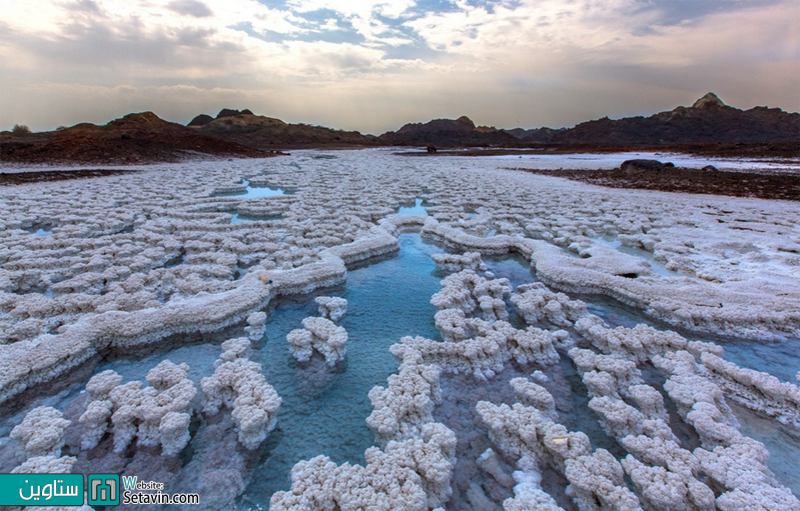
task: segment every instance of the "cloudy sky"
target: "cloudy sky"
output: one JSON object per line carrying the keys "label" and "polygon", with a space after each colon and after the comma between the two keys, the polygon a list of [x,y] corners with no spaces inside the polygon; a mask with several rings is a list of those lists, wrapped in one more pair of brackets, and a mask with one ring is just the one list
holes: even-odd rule
{"label": "cloudy sky", "polygon": [[303,122],[378,134],[409,122],[469,115],[477,124],[510,127],[566,126],[607,115],[613,118],[650,114],[689,103],[711,90],[727,103],[742,108],[765,105],[800,111],[800,3],[796,0],[107,0],[0,0],[0,130],[21,122],[38,131],[85,121],[103,123],[130,112],[152,110],[164,119],[185,123],[198,113],[214,114],[223,107],[243,108],[291,122]]}

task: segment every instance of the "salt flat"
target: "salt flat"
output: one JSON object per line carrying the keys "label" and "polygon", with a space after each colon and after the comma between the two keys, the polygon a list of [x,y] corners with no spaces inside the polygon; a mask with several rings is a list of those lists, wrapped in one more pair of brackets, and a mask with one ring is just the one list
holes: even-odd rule
{"label": "salt flat", "polygon": [[[800,369],[800,358],[783,357],[779,372],[741,355],[749,343],[790,353],[800,334],[800,203],[606,188],[510,170],[507,158],[408,158],[380,149],[329,153],[302,150],[289,157],[149,166],[118,176],[0,188],[0,401],[6,403],[0,422],[0,471],[51,466],[81,471],[91,458],[109,471],[132,474],[147,465],[176,491],[194,491],[211,478],[226,480],[226,489],[203,496],[205,508],[267,506],[272,496],[273,509],[317,509],[308,502],[335,502],[344,509],[371,505],[390,510],[399,498],[407,509],[532,508],[592,509],[592,501],[613,509],[673,509],[797,508],[798,483],[792,479],[791,457],[800,450],[800,389],[790,377]],[[367,374],[371,412],[340,406],[324,418],[345,431],[366,424],[375,439],[362,460],[325,458],[336,446],[306,448],[292,476],[259,491],[254,476],[265,463],[287,468],[291,457],[314,431],[282,418],[312,388],[324,397],[363,349],[391,365],[352,366]],[[354,293],[342,326],[352,338],[329,365],[293,360],[284,330],[304,328],[296,315],[283,316],[284,299],[309,305],[317,295]],[[397,309],[418,299],[435,307],[414,313],[435,330],[400,321],[390,350],[361,342],[381,320],[355,321],[370,306],[359,300],[363,264],[376,266],[369,279],[386,278],[386,294],[368,294],[387,324],[402,316]],[[439,245],[405,269],[380,270],[380,262],[409,249],[397,239],[409,231]],[[527,282],[513,283],[495,274],[490,257],[515,255],[532,268]],[[630,310],[634,322],[618,328],[575,297],[589,297]],[[632,155],[559,156],[552,167],[616,165]],[[168,365],[169,354],[202,337],[202,361]],[[335,336],[316,332],[291,337],[324,351]],[[771,428],[784,440],[766,446],[751,438]],[[433,294],[421,259],[437,263]],[[402,274],[415,283],[408,289],[391,277]],[[177,456],[191,445],[196,459]],[[739,351],[732,360],[725,355],[726,344]],[[42,427],[49,432],[46,441],[35,436]],[[355,445],[363,452],[364,429]]]}
{"label": "salt flat", "polygon": [[534,168],[547,170],[566,169],[611,169],[619,167],[621,161],[636,159],[653,159],[665,162],[671,162],[680,167],[701,168],[707,165],[712,165],[721,170],[733,171],[738,170],[755,170],[788,172],[795,173],[800,172],[800,161],[796,158],[771,158],[755,159],[712,157],[694,156],[681,153],[645,151],[632,151],[630,152],[603,154],[590,153],[580,154],[555,154],[551,155],[539,153],[487,156],[481,158],[508,160],[522,160],[525,164]]}

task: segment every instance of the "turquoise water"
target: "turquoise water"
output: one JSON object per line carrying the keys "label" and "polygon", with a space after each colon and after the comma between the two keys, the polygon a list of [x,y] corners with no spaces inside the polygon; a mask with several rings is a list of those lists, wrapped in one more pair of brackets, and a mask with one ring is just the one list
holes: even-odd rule
{"label": "turquoise water", "polygon": [[724,358],[742,367],[769,373],[782,381],[797,384],[796,376],[800,368],[800,340],[791,338],[775,342],[767,342],[763,343],[733,339],[715,339],[714,342],[724,347]]}
{"label": "turquoise water", "polygon": [[46,230],[42,228],[41,228],[34,232],[34,235],[42,237],[47,236],[49,236],[53,234],[53,230]]}
{"label": "turquoise water", "polygon": [[348,299],[348,312],[341,324],[348,332],[347,359],[333,371],[318,362],[305,367],[296,363],[289,352],[286,336],[292,329],[300,328],[302,319],[317,314],[316,305],[305,298],[301,301],[283,303],[273,310],[267,323],[266,341],[255,360],[263,364],[266,379],[283,398],[276,430],[271,434],[281,439],[272,449],[269,456],[255,471],[251,483],[239,501],[242,508],[268,507],[269,499],[273,492],[290,489],[290,471],[296,462],[323,454],[340,464],[346,462],[364,464],[363,451],[374,444],[374,437],[364,421],[372,410],[367,394],[374,385],[386,386],[386,378],[397,370],[397,364],[389,352],[389,347],[408,334],[440,339],[432,321],[436,310],[429,302],[431,295],[440,290],[439,277],[430,255],[443,252],[439,247],[423,242],[418,234],[406,234],[399,237],[400,250],[397,257],[349,272],[345,289],[333,294]]}
{"label": "turquoise water", "polygon": [[251,186],[247,180],[243,180],[243,182],[246,186],[246,190],[242,192],[220,193],[214,195],[218,197],[234,197],[245,198],[268,197],[281,196],[292,193],[285,189],[259,186]]}
{"label": "turquoise water", "polygon": [[403,215],[420,215],[427,216],[428,214],[424,207],[422,205],[424,200],[420,198],[416,198],[414,206],[400,206],[398,209],[398,214]]}
{"label": "turquoise water", "polygon": [[508,278],[511,284],[515,289],[520,285],[532,282],[538,280],[535,275],[528,261],[519,255],[511,255],[502,257],[488,256],[482,257],[489,271],[493,273],[496,279],[503,278]]}
{"label": "turquoise water", "polygon": [[800,457],[800,433],[782,425],[773,420],[766,419],[740,406],[730,403],[732,409],[739,421],[741,433],[764,444],[770,454],[767,465],[776,476],[779,482],[789,488],[795,496],[800,497],[800,477],[798,477],[797,462]]}

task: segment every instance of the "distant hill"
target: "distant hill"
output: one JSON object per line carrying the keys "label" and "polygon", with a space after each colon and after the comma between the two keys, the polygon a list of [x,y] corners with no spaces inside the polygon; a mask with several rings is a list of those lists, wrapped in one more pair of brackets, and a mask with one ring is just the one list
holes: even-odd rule
{"label": "distant hill", "polygon": [[567,128],[553,129],[546,127],[541,128],[527,129],[520,128],[508,129],[502,130],[505,132],[513,136],[522,142],[533,144],[549,144],[554,142],[561,135],[568,130]]}
{"label": "distant hill", "polygon": [[395,132],[387,132],[377,138],[382,145],[430,145],[439,147],[456,146],[470,146],[513,145],[518,144],[518,139],[507,133],[491,127],[476,127],[472,120],[464,115],[455,120],[445,119],[437,119],[424,123],[408,123]]}
{"label": "distant hill", "polygon": [[241,157],[266,157],[268,153],[217,138],[204,135],[184,126],[161,119],[152,112],[130,114],[101,126],[85,123],[51,132],[36,133],[24,136],[15,136],[6,132],[0,135],[0,158],[3,162],[36,163],[64,162],[69,163],[112,163],[121,164],[178,161],[189,156],[206,155]]}
{"label": "distant hill", "polygon": [[543,128],[536,130],[507,130],[522,142],[566,145],[620,146],[633,145],[747,144],[758,144],[792,142],[800,140],[800,114],[786,112],[777,108],[759,107],[743,110],[726,105],[713,93],[708,93],[689,107],[679,107],[647,117],[632,117],[615,120],[606,117],[596,120],[581,123],[570,129],[554,130]]}
{"label": "distant hill", "polygon": [[264,149],[311,146],[354,146],[375,145],[375,138],[363,135],[356,131],[345,131],[303,124],[289,124],[279,119],[256,115],[246,109],[242,111],[223,109],[214,119],[207,121],[210,116],[198,116],[187,125],[199,133],[255,148]]}

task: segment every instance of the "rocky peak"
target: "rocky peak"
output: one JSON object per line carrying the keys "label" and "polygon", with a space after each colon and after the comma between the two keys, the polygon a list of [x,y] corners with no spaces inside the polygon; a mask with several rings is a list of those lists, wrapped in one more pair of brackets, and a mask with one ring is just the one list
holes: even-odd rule
{"label": "rocky peak", "polygon": [[474,128],[475,126],[474,122],[469,118],[466,116],[462,116],[458,118],[455,122],[462,124],[468,125]]}
{"label": "rocky peak", "polygon": [[704,109],[713,108],[726,107],[725,103],[721,101],[717,95],[712,92],[709,92],[701,98],[696,101],[692,106],[692,108]]}
{"label": "rocky peak", "polygon": [[216,117],[216,119],[221,119],[219,118],[241,115],[255,115],[248,109],[244,109],[240,111],[235,109],[231,109],[223,108]]}
{"label": "rocky peak", "polygon": [[160,118],[152,112],[146,110],[146,112],[126,114],[123,118],[114,120],[106,124],[106,128],[117,129],[153,129],[162,128],[171,124]]}
{"label": "rocky peak", "polygon": [[204,126],[208,124],[215,119],[209,115],[205,114],[200,114],[192,119],[186,126]]}

